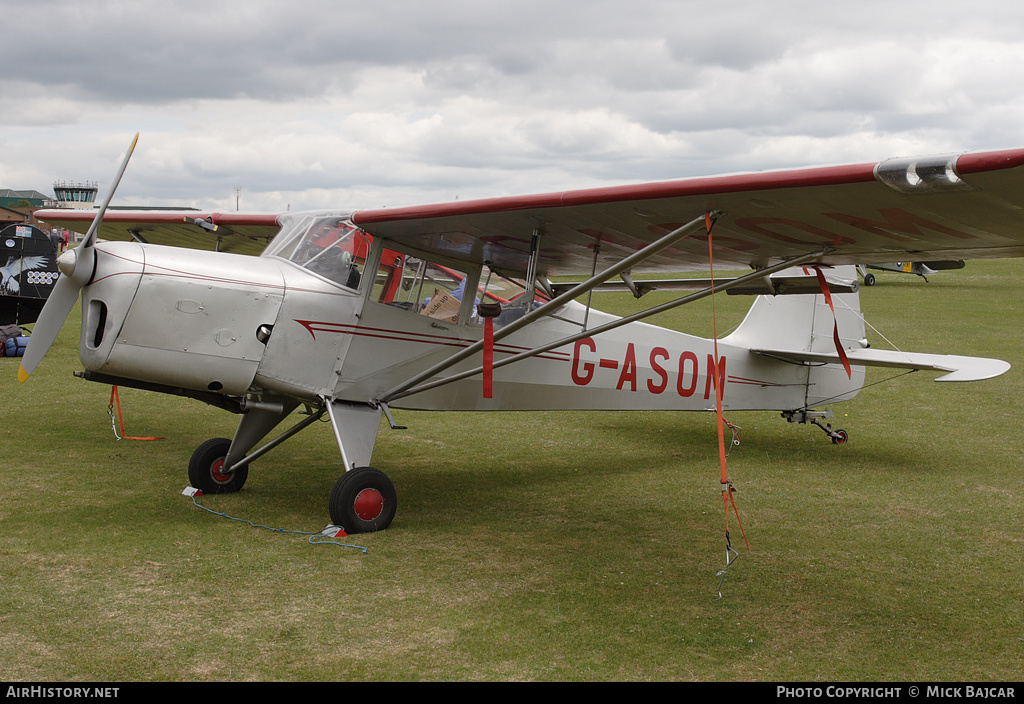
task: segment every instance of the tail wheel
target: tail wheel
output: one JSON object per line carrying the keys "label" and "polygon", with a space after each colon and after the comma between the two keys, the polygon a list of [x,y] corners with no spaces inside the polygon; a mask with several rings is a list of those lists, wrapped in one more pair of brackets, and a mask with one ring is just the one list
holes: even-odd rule
{"label": "tail wheel", "polygon": [[395,488],[390,479],[382,472],[371,467],[359,467],[347,472],[336,483],[329,498],[329,508],[332,523],[342,526],[348,533],[358,533],[378,531],[387,528],[395,516],[397,505],[397,496]]}
{"label": "tail wheel", "polygon": [[846,444],[848,440],[848,433],[842,429],[837,429],[832,436],[832,444]]}
{"label": "tail wheel", "polygon": [[190,460],[188,469],[189,483],[206,494],[234,493],[240,490],[246,481],[248,473],[248,466],[241,467],[230,473],[224,463],[232,441],[225,438],[214,438],[203,443],[194,452]]}

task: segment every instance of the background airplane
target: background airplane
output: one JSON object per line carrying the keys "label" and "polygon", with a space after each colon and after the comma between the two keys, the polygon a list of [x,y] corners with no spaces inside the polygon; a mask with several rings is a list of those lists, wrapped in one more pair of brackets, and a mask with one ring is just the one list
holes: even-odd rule
{"label": "background airplane", "polygon": [[7,324],[27,325],[36,321],[59,275],[56,265],[56,253],[47,234],[35,226],[15,223],[0,229],[0,325]]}
{"label": "background airplane", "polygon": [[[790,421],[818,423],[830,413],[820,407],[852,398],[862,386],[865,365],[944,371],[945,381],[991,378],[1009,369],[1004,361],[871,349],[865,337],[853,266],[920,257],[941,259],[1012,256],[1024,254],[1020,214],[1023,150],[700,179],[393,209],[276,214],[105,213],[113,188],[98,212],[47,211],[37,217],[87,234],[81,246],[60,258],[62,277],[37,325],[19,375],[23,382],[38,365],[81,292],[83,321],[80,354],[87,379],[194,397],[241,415],[235,436],[203,442],[190,460],[189,479],[203,491],[237,491],[245,482],[249,464],[322,417],[330,419],[345,468],[328,501],[333,521],[351,532],[385,528],[394,517],[398,494],[386,475],[369,466],[382,416],[395,428],[389,407],[437,410],[519,410],[542,409],[779,410]],[[640,298],[646,291],[633,274],[750,269],[628,318],[608,316],[577,300],[616,279]],[[760,294],[740,328],[722,340],[703,339],[640,322],[658,312],[732,289]],[[306,416],[258,449],[252,449],[299,406]],[[821,425],[835,442],[845,442],[847,433]],[[207,252],[162,245],[203,243]],[[671,279],[658,283],[665,289],[682,285]],[[477,296],[500,302],[477,306]],[[497,292],[499,279],[512,286]]]}
{"label": "background airplane", "polygon": [[940,271],[962,269],[966,265],[963,260],[949,261],[911,262],[897,262],[889,264],[878,264],[867,266],[858,266],[858,271],[861,275],[866,286],[873,286],[876,282],[875,276],[866,270],[871,269],[919,275],[927,281],[927,277]]}

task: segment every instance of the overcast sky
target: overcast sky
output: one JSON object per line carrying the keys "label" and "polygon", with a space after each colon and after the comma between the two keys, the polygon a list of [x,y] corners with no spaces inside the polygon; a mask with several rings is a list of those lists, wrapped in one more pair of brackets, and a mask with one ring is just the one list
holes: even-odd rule
{"label": "overcast sky", "polygon": [[978,1],[885,2],[518,0],[291,0],[161,0],[0,0],[0,188],[35,189],[51,195],[54,180],[98,180],[103,192],[134,132],[141,132],[140,143],[113,203],[121,205],[187,205],[233,211],[238,186],[243,210],[380,207],[807,165],[874,161],[897,156],[1024,146],[1024,3]]}

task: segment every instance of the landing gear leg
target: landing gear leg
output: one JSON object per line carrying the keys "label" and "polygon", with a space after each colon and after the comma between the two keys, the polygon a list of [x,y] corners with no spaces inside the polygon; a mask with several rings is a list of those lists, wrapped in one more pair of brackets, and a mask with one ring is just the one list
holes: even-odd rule
{"label": "landing gear leg", "polygon": [[847,431],[840,429],[833,429],[831,424],[822,424],[821,419],[829,419],[833,417],[832,412],[828,410],[822,411],[799,410],[795,411],[783,411],[781,416],[789,422],[808,423],[814,424],[823,430],[831,439],[833,444],[846,444],[849,437]]}
{"label": "landing gear leg", "polygon": [[867,267],[863,265],[857,265],[857,269],[863,278],[865,286],[873,286],[875,283],[875,276],[867,272]]}
{"label": "landing gear leg", "polygon": [[342,526],[349,534],[382,530],[388,527],[395,515],[397,505],[395,488],[390,479],[382,472],[369,466],[384,407],[333,400],[327,402],[326,406],[341,454],[346,472],[336,483],[330,495],[329,507],[332,523]]}
{"label": "landing gear leg", "polygon": [[823,430],[831,439],[833,444],[845,444],[848,440],[848,433],[842,429],[833,430],[831,424],[822,425],[821,422],[816,419],[812,419],[810,422]]}

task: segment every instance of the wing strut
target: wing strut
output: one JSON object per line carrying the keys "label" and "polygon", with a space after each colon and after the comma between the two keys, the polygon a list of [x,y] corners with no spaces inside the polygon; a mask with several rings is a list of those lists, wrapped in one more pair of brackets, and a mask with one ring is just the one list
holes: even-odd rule
{"label": "wing strut", "polygon": [[[500,330],[495,332],[493,342],[497,342],[577,297],[582,295],[622,272],[628,270],[675,243],[701,230],[705,223],[705,215],[701,215],[615,264],[596,276],[590,278],[505,326]],[[378,403],[388,403],[397,398],[407,396],[409,389],[480,351],[485,346],[483,339],[467,347],[443,361],[374,399]],[[718,213],[714,212],[710,216],[717,217]]]}
{"label": "wing strut", "polygon": [[[825,249],[789,260],[728,281],[652,308],[589,330],[585,329],[579,333],[567,337],[497,361],[493,361],[492,370],[520,361],[616,328],[706,297],[717,291],[724,291],[734,286],[742,286],[756,279],[765,277],[782,270],[808,262],[820,257],[829,250]],[[404,390],[388,392],[387,402],[425,391],[479,374],[483,371],[483,366],[418,386],[412,387],[407,383],[400,387]],[[418,378],[422,381],[427,377],[421,374]],[[376,402],[381,403],[384,397]],[[703,225],[703,217],[699,220]]]}

